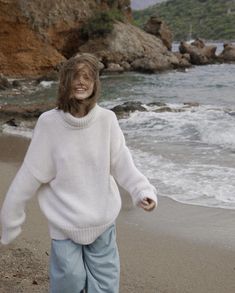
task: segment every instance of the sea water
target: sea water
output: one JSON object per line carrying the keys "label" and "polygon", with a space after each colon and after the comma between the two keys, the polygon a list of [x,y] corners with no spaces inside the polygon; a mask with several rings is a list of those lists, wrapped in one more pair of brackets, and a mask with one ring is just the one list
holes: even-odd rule
{"label": "sea water", "polygon": [[[220,64],[215,65],[199,66],[182,71],[172,71],[154,74],[147,74],[128,72],[121,74],[101,75],[102,87],[102,96],[99,103],[103,107],[110,108],[128,101],[141,101],[148,111],[144,112],[132,112],[128,118],[119,119],[119,123],[126,137],[126,142],[132,153],[136,166],[149,178],[150,182],[156,186],[159,196],[165,196],[184,203],[231,209],[235,209],[235,64]],[[53,83],[39,86],[38,90],[29,97],[7,99],[12,103],[36,103],[55,99],[57,84]],[[24,127],[20,129],[3,125],[4,132],[31,136],[31,131]],[[147,106],[151,102],[163,102],[172,109],[178,111],[166,112],[157,112],[158,106]],[[188,102],[195,103],[190,106],[183,104]],[[1,98],[0,103],[5,103],[8,101]]]}

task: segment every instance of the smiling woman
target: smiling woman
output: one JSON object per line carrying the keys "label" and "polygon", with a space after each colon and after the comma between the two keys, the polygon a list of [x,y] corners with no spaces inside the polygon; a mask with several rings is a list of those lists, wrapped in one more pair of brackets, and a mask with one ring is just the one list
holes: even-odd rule
{"label": "smiling woman", "polygon": [[58,98],[57,103],[58,109],[71,113],[74,117],[83,117],[92,109],[99,98],[100,94],[99,66],[99,61],[92,54],[84,53],[82,54],[78,54],[68,60],[61,70],[60,75],[60,81],[58,91]]}
{"label": "smiling woman", "polygon": [[92,73],[87,65],[82,63],[77,66],[77,72],[72,82],[72,93],[71,98],[74,98],[79,100],[83,100],[91,96],[93,92],[94,86],[94,81],[92,77]]}
{"label": "smiling woman", "polygon": [[4,200],[0,215],[2,229],[1,244],[10,244],[22,231],[21,227],[26,218],[25,207],[28,200],[37,194],[40,207],[48,221],[51,240],[50,267],[50,293],[75,293],[83,291],[101,293],[105,292],[114,293],[119,293],[120,264],[118,249],[116,242],[116,220],[121,210],[122,202],[118,185],[127,191],[130,195],[134,205],[139,207],[146,211],[152,211],[157,205],[157,190],[137,168],[134,163],[131,153],[126,144],[124,135],[114,112],[98,105],[97,100],[99,96],[99,61],[95,55],[84,53],[75,56],[65,62],[62,68],[59,85],[59,108],[52,109],[41,114],[34,129],[33,136],[22,164],[14,179]]}

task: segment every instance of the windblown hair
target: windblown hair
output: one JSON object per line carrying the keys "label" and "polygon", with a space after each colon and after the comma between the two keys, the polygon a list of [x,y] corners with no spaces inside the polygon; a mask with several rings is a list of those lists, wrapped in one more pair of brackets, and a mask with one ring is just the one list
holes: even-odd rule
{"label": "windblown hair", "polygon": [[[63,65],[60,72],[60,78],[58,92],[57,104],[57,108],[66,112],[75,113],[79,112],[81,107],[86,107],[86,111],[87,113],[92,109],[99,98],[100,94],[100,90],[99,67],[99,61],[94,54],[87,53],[79,53],[67,60]],[[83,100],[79,100],[73,97],[72,96],[72,83],[77,73],[78,69],[77,69],[79,64],[85,64],[89,69],[91,75],[94,81],[94,88],[93,92],[91,96]]]}

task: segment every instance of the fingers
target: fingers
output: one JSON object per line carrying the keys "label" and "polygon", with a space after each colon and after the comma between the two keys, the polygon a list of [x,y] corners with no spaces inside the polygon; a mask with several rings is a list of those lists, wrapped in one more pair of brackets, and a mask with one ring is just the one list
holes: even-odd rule
{"label": "fingers", "polygon": [[140,202],[144,205],[149,205],[149,201],[146,199],[144,199]]}
{"label": "fingers", "polygon": [[140,207],[146,211],[152,211],[156,206],[155,200],[154,202],[152,199],[146,198],[142,200],[139,204]]}

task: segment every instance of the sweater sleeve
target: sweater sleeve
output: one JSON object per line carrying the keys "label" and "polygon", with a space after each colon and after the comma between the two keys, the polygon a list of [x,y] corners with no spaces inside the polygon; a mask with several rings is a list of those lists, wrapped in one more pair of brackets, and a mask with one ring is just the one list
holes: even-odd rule
{"label": "sweater sleeve", "polygon": [[53,159],[52,141],[53,141],[52,137],[51,128],[49,124],[45,118],[45,112],[39,118],[33,132],[33,136],[31,142],[25,155],[24,162],[35,178],[43,183],[47,183],[51,181],[55,176],[55,165]]}
{"label": "sweater sleeve", "polygon": [[7,244],[13,241],[21,232],[21,226],[25,220],[25,205],[28,199],[30,199],[36,192],[42,183],[49,183],[55,176],[55,168],[52,153],[52,141],[50,131],[51,127],[49,127],[44,112],[39,118],[33,132],[33,136],[27,151],[22,165],[11,184],[4,201],[0,216],[2,228],[1,244]]}
{"label": "sweater sleeve", "polygon": [[111,128],[111,174],[120,186],[129,192],[132,198],[133,204],[136,205],[143,199],[146,197],[150,198],[157,203],[157,192],[155,186],[151,185],[149,181],[136,167],[129,149],[126,145],[125,138],[119,124],[115,114]]}
{"label": "sweater sleeve", "polygon": [[25,164],[23,163],[17,173],[13,181],[12,182],[4,200],[0,215],[1,225],[2,230],[1,235],[1,244],[8,244],[14,240],[21,232],[21,226],[25,220],[25,204],[36,192],[42,183],[36,179],[31,173]]}

